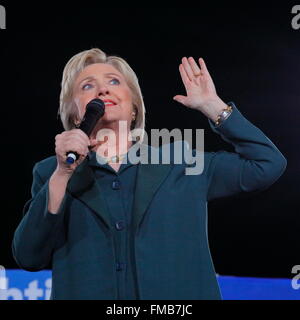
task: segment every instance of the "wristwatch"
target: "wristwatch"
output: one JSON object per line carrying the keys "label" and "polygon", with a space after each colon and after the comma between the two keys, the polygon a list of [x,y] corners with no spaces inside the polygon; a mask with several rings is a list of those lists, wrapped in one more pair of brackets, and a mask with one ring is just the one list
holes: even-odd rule
{"label": "wristwatch", "polygon": [[218,117],[215,123],[216,126],[218,126],[228,118],[231,114],[233,110],[232,104],[230,103],[228,103],[227,107],[224,109],[223,109],[221,113]]}

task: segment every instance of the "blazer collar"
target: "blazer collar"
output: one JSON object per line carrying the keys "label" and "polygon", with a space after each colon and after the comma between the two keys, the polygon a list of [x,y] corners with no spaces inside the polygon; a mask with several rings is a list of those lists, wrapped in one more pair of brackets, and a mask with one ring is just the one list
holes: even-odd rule
{"label": "blazer collar", "polygon": [[[95,212],[102,220],[108,228],[112,228],[110,220],[110,214],[104,198],[101,189],[97,183],[91,166],[89,165],[90,157],[87,157],[76,169],[68,183],[67,190],[73,197],[77,198]],[[144,215],[152,200],[154,195],[159,187],[165,179],[173,166],[173,164],[151,164],[149,160],[147,164],[143,163],[147,161],[142,161],[136,165],[138,165],[133,209],[133,222],[134,230],[137,231],[143,219]],[[152,152],[156,149],[147,145],[142,145],[137,154],[139,155],[141,159],[150,159],[151,152]]]}

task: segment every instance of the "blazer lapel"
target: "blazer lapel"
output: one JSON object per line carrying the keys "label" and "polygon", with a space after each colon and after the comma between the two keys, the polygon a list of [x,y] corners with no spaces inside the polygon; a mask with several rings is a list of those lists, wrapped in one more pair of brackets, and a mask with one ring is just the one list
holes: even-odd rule
{"label": "blazer lapel", "polygon": [[92,168],[88,164],[88,158],[86,158],[76,169],[68,183],[67,187],[67,191],[71,193],[75,198],[77,198],[87,205],[91,209],[101,218],[108,228],[110,228],[110,216],[109,211],[107,207],[100,188],[95,179]]}
{"label": "blazer lapel", "polygon": [[[133,208],[133,226],[135,231],[137,231],[142,221],[146,211],[150,204],[157,190],[162,183],[165,179],[173,166],[172,164],[151,164],[149,160],[147,164],[139,163],[136,182],[135,196]],[[152,147],[149,147],[149,151],[151,152]]]}
{"label": "blazer lapel", "polygon": [[[146,156],[148,159],[147,164],[141,163],[138,166],[134,203],[133,206],[133,222],[134,230],[137,230],[143,218],[146,211],[159,187],[165,179],[173,166],[172,164],[151,164],[149,158],[153,147],[148,146],[148,152]],[[95,179],[92,168],[88,164],[88,158],[86,158],[77,168],[69,181],[67,189],[74,197],[79,199],[95,212],[101,218],[108,228],[111,228],[110,218],[110,214],[100,188]]]}

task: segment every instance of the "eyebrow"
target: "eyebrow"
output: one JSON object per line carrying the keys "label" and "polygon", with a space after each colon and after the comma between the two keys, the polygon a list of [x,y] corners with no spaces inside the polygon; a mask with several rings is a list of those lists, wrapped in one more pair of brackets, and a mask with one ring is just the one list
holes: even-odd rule
{"label": "eyebrow", "polygon": [[[87,80],[95,80],[97,79],[93,76],[89,76],[85,78],[79,82],[79,85],[83,82]],[[105,76],[117,76],[119,79],[120,77],[121,76],[115,73],[105,73]]]}

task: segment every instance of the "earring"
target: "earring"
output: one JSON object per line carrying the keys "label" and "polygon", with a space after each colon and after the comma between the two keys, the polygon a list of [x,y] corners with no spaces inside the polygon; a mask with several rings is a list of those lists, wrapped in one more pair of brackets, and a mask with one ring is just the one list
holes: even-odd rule
{"label": "earring", "polygon": [[80,123],[74,123],[75,128],[79,129],[78,128],[80,127]]}
{"label": "earring", "polygon": [[134,112],[132,112],[132,120],[135,121],[136,119],[136,113]]}

